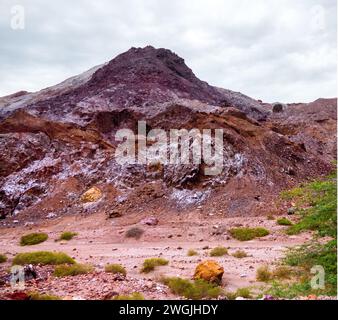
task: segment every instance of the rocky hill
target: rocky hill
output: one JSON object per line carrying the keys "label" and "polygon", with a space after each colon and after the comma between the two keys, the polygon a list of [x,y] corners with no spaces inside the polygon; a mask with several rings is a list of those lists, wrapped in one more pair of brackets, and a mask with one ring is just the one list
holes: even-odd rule
{"label": "rocky hill", "polygon": [[[181,58],[167,49],[156,49],[149,46],[144,48],[133,48],[104,64],[54,86],[35,93],[21,92],[0,99],[0,216],[5,224],[20,223],[69,214],[89,214],[93,212],[101,212],[111,217],[142,212],[157,214],[175,212],[195,211],[200,214],[253,215],[269,211],[276,196],[281,190],[297,183],[329,172],[336,155],[336,99],[319,99],[309,104],[289,104],[278,107],[252,99],[240,93],[214,87],[198,79]],[[127,128],[137,132],[137,124],[139,120],[147,121],[147,130],[158,128],[166,130],[174,129],[224,129],[223,150],[224,156],[223,171],[218,176],[208,176],[204,174],[205,163],[194,165],[119,165],[114,158],[117,142],[114,137],[118,129]],[[81,197],[85,191],[94,186],[99,190],[99,201],[83,203]]]}

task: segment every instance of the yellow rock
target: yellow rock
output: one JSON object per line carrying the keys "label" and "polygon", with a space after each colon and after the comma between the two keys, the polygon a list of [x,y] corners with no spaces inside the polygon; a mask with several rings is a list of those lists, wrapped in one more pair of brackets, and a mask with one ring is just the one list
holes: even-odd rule
{"label": "yellow rock", "polygon": [[202,262],[197,266],[195,270],[194,279],[202,279],[209,282],[220,283],[222,279],[222,277],[224,273],[224,268],[221,266],[215,261],[211,260],[207,260],[207,261]]}
{"label": "yellow rock", "polygon": [[102,196],[102,194],[101,190],[97,187],[92,187],[84,193],[82,195],[80,199],[82,203],[83,202],[86,203],[91,202],[95,202],[99,200]]}

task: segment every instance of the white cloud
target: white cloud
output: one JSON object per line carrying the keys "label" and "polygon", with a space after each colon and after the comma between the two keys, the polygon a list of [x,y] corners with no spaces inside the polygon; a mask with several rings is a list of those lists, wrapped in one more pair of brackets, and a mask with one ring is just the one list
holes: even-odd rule
{"label": "white cloud", "polygon": [[[156,0],[94,1],[68,1],[62,0],[51,2],[40,0],[2,0],[0,6],[0,96],[21,90],[35,91],[62,81],[66,78],[109,60],[133,46],[144,46],[150,44],[156,47],[163,47],[173,50],[185,59],[187,63],[200,78],[214,85],[242,92],[255,98],[273,102],[311,101],[319,97],[331,97],[336,95],[336,1],[328,0],[252,0],[182,0],[160,1]],[[25,30],[14,31],[10,27],[10,8],[17,4],[23,5],[26,13]]]}

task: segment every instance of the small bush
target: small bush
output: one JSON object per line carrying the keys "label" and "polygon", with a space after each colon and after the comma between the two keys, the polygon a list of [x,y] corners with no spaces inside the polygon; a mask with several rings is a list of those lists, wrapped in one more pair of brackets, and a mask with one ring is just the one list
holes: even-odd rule
{"label": "small bush", "polygon": [[216,298],[222,294],[222,289],[218,286],[200,279],[192,281],[176,277],[171,278],[166,278],[162,280],[171,290],[175,294],[183,296],[188,299],[192,299],[197,300],[204,298]]}
{"label": "small bush", "polygon": [[236,297],[242,297],[248,299],[252,298],[251,292],[249,288],[239,288],[238,290],[237,288],[236,294],[235,292]]}
{"label": "small bush", "polygon": [[292,274],[292,270],[288,267],[284,266],[279,266],[275,270],[274,269],[272,274],[273,278],[282,279],[290,279]]}
{"label": "small bush", "polygon": [[105,272],[110,273],[116,274],[119,273],[125,276],[126,276],[127,273],[125,268],[122,265],[118,264],[107,264],[105,267]]}
{"label": "small bush", "polygon": [[243,258],[248,257],[247,253],[244,251],[242,250],[238,250],[231,255],[233,256],[240,259]]}
{"label": "small bush", "polygon": [[134,238],[138,240],[139,239],[140,239],[144,232],[144,230],[138,227],[134,227],[126,231],[126,234],[125,234],[127,238]]}
{"label": "small bush", "polygon": [[210,256],[214,257],[218,257],[223,256],[228,254],[228,252],[227,248],[219,246],[220,247],[215,247],[215,248],[211,250],[210,255]]}
{"label": "small bush", "polygon": [[65,264],[64,265],[60,265],[55,268],[53,275],[57,277],[75,276],[77,275],[89,273],[93,271],[93,267],[89,265],[83,264],[73,264],[69,265]]}
{"label": "small bush", "polygon": [[240,228],[236,228],[230,229],[229,233],[230,231],[231,236],[238,240],[242,241],[246,241],[254,239],[254,238],[263,237],[269,234],[269,231],[263,228],[248,228],[242,227]]}
{"label": "small bush", "polygon": [[53,295],[45,294],[41,294],[37,292],[32,292],[28,294],[29,298],[29,300],[61,300],[61,298],[57,296]]}
{"label": "small bush", "polygon": [[198,252],[196,250],[190,249],[189,249],[187,253],[187,256],[194,256],[198,255]]}
{"label": "small bush", "polygon": [[0,254],[0,263],[3,263],[7,261],[7,258],[4,254]]}
{"label": "small bush", "polygon": [[70,232],[66,231],[68,232],[63,232],[60,236],[59,240],[64,240],[68,241],[72,239],[74,237],[78,235],[78,233]]}
{"label": "small bush", "polygon": [[37,265],[35,264],[49,265],[70,264],[74,264],[75,262],[73,259],[64,253],[60,252],[54,253],[55,252],[41,251],[37,251],[39,252],[24,253],[20,253],[15,256],[13,260],[13,265],[21,265],[30,264]]}
{"label": "small bush", "polygon": [[269,269],[268,266],[262,266],[258,268],[256,272],[256,279],[259,281],[263,282],[267,282],[272,279],[272,274]]}
{"label": "small bush", "polygon": [[48,239],[48,235],[45,233],[30,233],[32,234],[28,234],[21,237],[20,244],[21,246],[34,245],[41,243],[47,240]]}
{"label": "small bush", "polygon": [[223,295],[224,293],[224,295],[227,299],[228,300],[235,300],[237,297],[236,292],[232,292],[224,291]]}
{"label": "small bush", "polygon": [[145,300],[144,296],[140,293],[139,292],[135,292],[129,295],[119,295],[112,298],[112,300]]}
{"label": "small bush", "polygon": [[270,215],[267,215],[267,220],[274,220],[275,218],[272,214],[268,214]]}
{"label": "small bush", "polygon": [[146,259],[143,264],[143,266],[141,270],[141,272],[146,273],[148,273],[154,270],[156,266],[163,266],[168,264],[169,262],[168,260],[161,258],[149,258],[151,259]]}
{"label": "small bush", "polygon": [[277,222],[278,225],[288,226],[292,225],[292,222],[288,219],[284,217],[277,220]]}
{"label": "small bush", "polygon": [[225,297],[229,300],[236,300],[236,298],[241,297],[247,299],[253,298],[252,297],[251,292],[249,288],[240,288],[233,292],[224,292]]}

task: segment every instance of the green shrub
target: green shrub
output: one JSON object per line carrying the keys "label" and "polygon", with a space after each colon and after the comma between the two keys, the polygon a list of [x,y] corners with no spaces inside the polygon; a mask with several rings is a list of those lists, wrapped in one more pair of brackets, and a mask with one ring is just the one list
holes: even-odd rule
{"label": "green shrub", "polygon": [[[275,281],[272,282],[270,287],[265,291],[265,294],[268,294],[273,296],[277,298],[290,299],[301,296],[310,294],[312,292],[311,288],[310,281],[304,281],[302,280],[301,282],[293,283],[282,283]],[[317,294],[320,292],[316,292]]]}
{"label": "green shrub", "polygon": [[140,293],[139,292],[135,292],[129,295],[119,295],[112,298],[112,300],[145,300],[144,296]]}
{"label": "green shrub", "polygon": [[223,295],[224,293],[224,295],[227,299],[228,300],[235,300],[237,297],[236,292],[232,292],[224,291]]}
{"label": "green shrub", "polygon": [[78,235],[78,233],[71,232],[65,231],[67,232],[63,232],[60,236],[59,240],[64,240],[68,241],[72,239],[74,237]]}
{"label": "green shrub", "polygon": [[218,257],[223,256],[228,254],[228,252],[227,248],[220,246],[219,247],[215,247],[215,248],[211,250],[210,255],[210,256],[214,257]]}
{"label": "green shrub", "polygon": [[29,300],[61,300],[61,298],[57,296],[53,295],[45,294],[41,294],[37,292],[32,292],[28,294],[29,298]]}
{"label": "green shrub", "polygon": [[70,265],[66,264],[62,264],[64,265],[60,265],[56,266],[54,271],[53,275],[57,277],[76,276],[76,275],[85,274],[89,273],[93,271],[93,267],[89,265],[85,264],[72,264]]}
{"label": "green shrub", "polygon": [[197,300],[204,298],[216,298],[222,294],[222,289],[218,286],[200,279],[192,281],[176,277],[166,278],[162,281],[170,288],[173,293],[178,295],[183,296],[188,299],[192,299]]}
{"label": "green shrub", "polygon": [[293,273],[290,267],[284,266],[278,266],[277,268],[273,270],[272,274],[273,278],[280,279],[290,279]]}
{"label": "green shrub", "polygon": [[7,261],[7,258],[4,254],[0,254],[0,263],[3,263]]}
{"label": "green shrub", "polygon": [[119,264],[107,264],[105,267],[105,272],[109,273],[113,273],[114,274],[119,273],[125,276],[126,276],[127,273],[125,268],[121,265]]}
{"label": "green shrub", "polygon": [[[297,212],[300,216],[300,221],[288,228],[287,234],[297,234],[305,230],[311,230],[316,232],[316,236],[322,237],[327,236],[334,238],[326,243],[313,241],[302,246],[290,249],[283,261],[288,265],[297,267],[302,276],[297,282],[289,286],[277,283],[274,286],[272,292],[277,294],[281,297],[292,297],[301,295],[304,296],[310,294],[336,296],[337,292],[337,177],[336,169],[331,175],[323,179],[314,181],[300,186],[284,193],[281,195],[292,201],[296,202]],[[319,290],[312,289],[310,285],[310,280],[313,276],[311,269],[314,265],[319,265],[323,267],[325,271],[325,289]]]}
{"label": "green shrub", "polygon": [[13,261],[13,265],[21,265],[30,264],[37,265],[35,264],[48,265],[71,264],[75,263],[75,261],[70,257],[64,253],[60,252],[54,253],[55,252],[41,251],[37,251],[39,252],[21,253],[17,254],[14,258]]}
{"label": "green shrub", "polygon": [[149,258],[151,259],[146,259],[143,264],[143,266],[141,270],[141,272],[146,273],[148,273],[152,271],[158,266],[163,266],[168,264],[169,262],[168,260],[161,258]]}
{"label": "green shrub", "polygon": [[48,239],[48,235],[45,233],[30,233],[32,234],[28,234],[21,237],[20,244],[21,246],[34,245],[41,243],[47,240]]}
{"label": "green shrub", "polygon": [[194,256],[198,255],[198,252],[192,249],[190,249],[189,251],[188,249],[187,256]]}
{"label": "green shrub", "polygon": [[277,222],[278,225],[288,226],[292,225],[292,222],[288,219],[284,217],[277,220]]}
{"label": "green shrub", "polygon": [[128,238],[134,238],[138,240],[139,239],[140,239],[144,232],[144,230],[138,227],[134,227],[126,231],[125,237],[126,236]]}
{"label": "green shrub", "polygon": [[259,281],[263,282],[267,282],[272,279],[272,274],[269,269],[268,266],[260,266],[256,271],[256,279]]}
{"label": "green shrub", "polygon": [[240,288],[233,292],[225,292],[224,294],[228,300],[236,300],[236,298],[241,297],[242,297],[246,299],[251,299],[252,297],[250,288]]}
{"label": "green shrub", "polygon": [[240,228],[234,228],[229,231],[232,237],[233,237],[238,240],[242,241],[246,241],[254,239],[254,238],[263,237],[269,234],[269,231],[263,228],[250,228],[242,227]]}
{"label": "green shrub", "polygon": [[242,250],[238,250],[231,255],[233,256],[240,259],[243,258],[248,257],[247,253],[244,251]]}
{"label": "green shrub", "polygon": [[[301,268],[304,279],[305,277],[309,282],[312,276],[311,272],[311,268],[316,265],[319,265],[323,267],[325,271],[325,290],[322,292],[327,295],[336,295],[337,281],[337,240],[332,240],[325,244],[322,244],[317,242],[313,243],[309,243],[295,248],[290,249],[283,261],[288,265],[295,266]],[[310,289],[305,293],[311,293],[311,288],[307,288]]]}
{"label": "green shrub", "polygon": [[237,288],[236,294],[235,292],[236,297],[242,297],[248,299],[252,298],[251,291],[249,288],[239,288],[238,290]]}
{"label": "green shrub", "polygon": [[294,192],[295,189],[283,193],[286,194],[297,203],[306,206],[306,209],[299,209],[301,220],[289,228],[287,232],[290,235],[299,233],[304,230],[311,230],[316,231],[319,236],[328,236],[336,238],[337,232],[337,195],[336,172],[330,176],[323,180],[315,181],[300,187],[296,188],[297,192]]}

